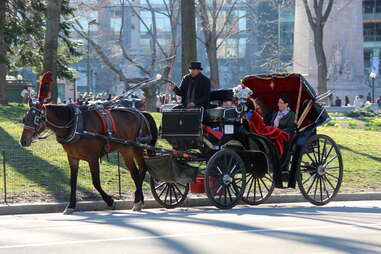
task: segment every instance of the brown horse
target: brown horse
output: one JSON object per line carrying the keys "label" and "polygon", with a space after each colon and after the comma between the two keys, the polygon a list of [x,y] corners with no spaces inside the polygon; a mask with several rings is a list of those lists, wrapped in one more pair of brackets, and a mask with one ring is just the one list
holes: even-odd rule
{"label": "brown horse", "polygon": [[[144,160],[144,151],[142,148],[111,143],[109,147],[111,149],[106,151],[105,147],[108,143],[104,139],[83,137],[76,136],[69,142],[60,142],[67,154],[69,164],[71,172],[71,177],[70,181],[71,187],[70,201],[63,214],[70,214],[76,209],[76,190],[79,161],[83,160],[89,163],[93,184],[108,206],[113,209],[115,208],[115,203],[112,197],[107,194],[101,187],[99,171],[99,159],[107,153],[115,151],[120,152],[126,165],[130,172],[136,187],[133,211],[141,211],[144,200],[142,186],[146,171]],[[46,127],[52,130],[56,135],[58,141],[69,138],[74,133],[72,128],[76,128],[78,107],[70,105],[62,105],[35,103],[29,102],[29,110],[23,119],[24,129],[20,140],[20,144],[25,147],[30,145]],[[147,136],[151,137],[149,145],[155,145],[157,138],[157,128],[154,120],[150,114],[146,113],[141,113],[133,109],[117,110],[110,111],[115,123],[116,127],[113,137],[125,140],[134,141],[139,140],[140,137]],[[83,129],[89,132],[104,135],[104,129],[100,118],[94,110],[86,110],[81,112],[84,125]]]}

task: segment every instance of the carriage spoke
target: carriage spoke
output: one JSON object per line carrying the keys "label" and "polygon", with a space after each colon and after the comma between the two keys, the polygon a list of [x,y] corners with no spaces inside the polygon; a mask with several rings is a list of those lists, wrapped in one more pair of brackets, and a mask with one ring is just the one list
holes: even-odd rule
{"label": "carriage spoke", "polygon": [[325,157],[326,149],[327,140],[325,139],[324,138],[324,143],[323,148],[322,155],[321,159],[320,164],[323,164],[323,161]]}
{"label": "carriage spoke", "polygon": [[160,198],[164,192],[168,187],[169,186],[165,183],[166,184],[164,188],[163,188],[158,196]]}
{"label": "carriage spoke", "polygon": [[330,195],[326,186],[325,180],[323,176],[322,180],[323,182],[323,186],[327,196],[327,198],[330,198]]}
{"label": "carriage spoke", "polygon": [[164,182],[155,187],[155,190],[159,189],[161,187],[167,183]]}
{"label": "carriage spoke", "polygon": [[272,177],[270,178],[265,175],[264,178],[268,180],[272,183],[273,181]]}
{"label": "carriage spoke", "polygon": [[242,186],[239,186],[235,183],[233,181],[232,186],[232,190],[233,190],[235,195],[238,196],[242,188],[240,187]]}
{"label": "carriage spoke", "polygon": [[172,204],[172,183],[169,187],[170,193],[169,192],[170,198],[170,204]]}
{"label": "carriage spoke", "polygon": [[337,169],[341,168],[338,166],[334,166],[336,167],[325,168],[325,170]]}
{"label": "carriage spoke", "polygon": [[315,185],[315,187],[313,199],[317,200],[315,199],[316,197],[317,189],[319,181],[319,179],[318,177]]}
{"label": "carriage spoke", "polygon": [[256,178],[253,178],[254,184],[254,198],[253,196],[255,202],[256,198]]}
{"label": "carriage spoke", "polygon": [[175,183],[172,187],[173,192],[175,200],[176,200],[176,204],[177,203],[179,199],[178,198],[176,191],[174,187]]}
{"label": "carriage spoke", "polygon": [[227,192],[229,196],[230,202],[230,203],[234,203],[233,202],[232,196],[230,190],[230,185],[229,185],[225,188],[227,188]]}
{"label": "carriage spoke", "polygon": [[176,184],[174,184],[174,187],[180,194],[182,198],[184,195],[181,191]]}
{"label": "carriage spoke", "polygon": [[321,163],[324,165],[329,157],[334,147],[332,144],[331,147],[329,151],[325,157],[324,161]]}
{"label": "carriage spoke", "polygon": [[325,172],[326,174],[338,180],[340,179],[338,177],[331,174],[327,172]]}
{"label": "carriage spoke", "polygon": [[249,184],[250,182],[249,188],[247,194],[247,200],[249,198],[250,192],[253,185],[254,177],[255,176],[251,176],[248,181]]}
{"label": "carriage spoke", "polygon": [[317,177],[316,174],[315,175],[314,179],[312,183],[309,187],[307,192],[305,193],[309,194],[310,191],[315,182]]}
{"label": "carriage spoke", "polygon": [[258,181],[258,185],[261,197],[263,200],[263,195],[262,190],[259,179],[257,179]]}
{"label": "carriage spoke", "polygon": [[[181,196],[180,197],[180,199],[185,195],[180,191],[179,187],[176,186],[176,184],[173,185],[173,191],[174,189],[176,196],[176,200],[178,196],[177,195]],[[178,193],[176,193],[177,190]]]}
{"label": "carriage spoke", "polygon": [[323,196],[322,182],[322,178],[321,177],[319,178],[320,184],[320,197],[321,203],[323,201],[323,197],[322,194]]}
{"label": "carriage spoke", "polygon": [[326,175],[324,175],[325,178],[329,184],[332,188],[334,191],[335,188]]}
{"label": "carriage spoke", "polygon": [[317,155],[318,161],[320,164],[321,158],[320,155],[321,157],[320,152],[320,140],[317,140]]}
{"label": "carriage spoke", "polygon": [[235,163],[231,170],[230,169],[230,174],[231,176],[238,165],[238,163]]}
{"label": "carriage spoke", "polygon": [[224,186],[224,203],[226,206],[227,202],[227,186]]}
{"label": "carriage spoke", "polygon": [[311,157],[309,153],[305,153],[313,163],[314,162],[316,161]]}
{"label": "carriage spoke", "polygon": [[270,192],[270,191],[265,182],[260,178],[259,180],[260,180],[268,192]]}
{"label": "carriage spoke", "polygon": [[316,176],[316,173],[315,173],[311,175],[310,176],[307,180],[306,179],[303,183],[303,185],[307,183],[312,177]]}
{"label": "carriage spoke", "polygon": [[167,190],[165,195],[164,202],[167,203],[167,199],[169,191],[169,185],[167,185]]}
{"label": "carriage spoke", "polygon": [[330,161],[325,163],[324,166],[326,167],[334,160],[339,156],[335,155],[334,157],[330,159]]}
{"label": "carriage spoke", "polygon": [[222,176],[223,174],[221,170],[217,165],[216,167],[217,169]]}

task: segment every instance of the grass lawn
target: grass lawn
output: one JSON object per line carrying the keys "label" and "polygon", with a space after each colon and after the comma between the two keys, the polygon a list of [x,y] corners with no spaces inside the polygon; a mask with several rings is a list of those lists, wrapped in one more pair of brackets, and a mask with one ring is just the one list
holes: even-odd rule
{"label": "grass lawn", "polygon": [[[22,131],[21,118],[27,110],[27,106],[18,106],[14,104],[9,106],[0,106],[0,151],[5,151],[5,162],[7,170],[7,192],[11,201],[38,201],[67,200],[69,187],[69,173],[66,156],[61,146],[55,140],[54,134],[45,139],[39,141],[27,148],[19,147],[18,141]],[[334,123],[319,128],[319,132],[331,136],[339,145],[342,152],[345,169],[345,176],[342,191],[366,191],[381,190],[379,183],[381,179],[381,132],[376,128],[369,130],[365,124],[355,128],[349,124],[339,124],[336,119]],[[106,192],[118,198],[118,168],[117,157],[114,153],[110,158],[110,163],[105,158],[101,165],[101,182]],[[79,199],[90,199],[99,198],[98,193],[94,190],[87,165],[83,161],[80,165],[79,178]],[[121,168],[122,190],[122,198],[131,198],[134,191],[134,185],[129,173],[125,168]],[[0,197],[4,194],[3,181],[4,176],[1,169],[0,174]],[[146,181],[144,185],[145,192],[149,196],[149,185]],[[160,124],[160,113],[154,113],[155,120]],[[163,140],[159,140],[158,146],[167,146]],[[379,120],[371,119],[373,128],[373,121],[377,125]],[[0,154],[0,161],[2,164],[2,158]]]}

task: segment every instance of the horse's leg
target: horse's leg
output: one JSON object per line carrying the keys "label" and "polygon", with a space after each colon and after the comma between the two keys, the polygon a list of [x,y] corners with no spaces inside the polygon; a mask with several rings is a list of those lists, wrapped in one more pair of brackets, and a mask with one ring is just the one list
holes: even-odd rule
{"label": "horse's leg", "polygon": [[68,206],[65,208],[64,213],[65,214],[71,214],[74,212],[76,205],[76,192],[77,182],[78,170],[79,160],[77,159],[71,158],[73,157],[68,156],[68,160],[70,168],[71,173],[70,184],[71,188],[70,199]]}
{"label": "horse's leg", "polygon": [[131,149],[121,151],[126,167],[129,169],[131,176],[134,182],[136,187],[134,203],[132,210],[134,211],[138,211],[142,210],[143,203],[142,199],[143,199],[142,195],[141,186],[142,182],[140,179],[140,175],[134,161],[134,154],[133,154]]}
{"label": "horse's leg", "polygon": [[141,199],[143,205],[144,203],[144,196],[142,188],[146,173],[147,169],[144,160],[144,150],[140,148],[135,148],[134,151],[134,158],[137,164],[139,172],[140,179],[139,190],[136,190],[140,193],[140,197]]}
{"label": "horse's leg", "polygon": [[115,203],[112,197],[107,194],[102,188],[100,182],[99,162],[97,157],[97,159],[88,162],[89,164],[90,169],[92,178],[93,185],[98,192],[99,192],[103,199],[110,208],[114,209],[115,207]]}

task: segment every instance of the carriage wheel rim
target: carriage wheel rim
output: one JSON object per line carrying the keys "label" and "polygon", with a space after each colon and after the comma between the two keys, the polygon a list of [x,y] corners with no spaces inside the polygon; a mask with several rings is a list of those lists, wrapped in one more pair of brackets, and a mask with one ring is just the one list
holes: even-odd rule
{"label": "carriage wheel rim", "polygon": [[316,205],[322,205],[326,204],[334,198],[338,192],[342,183],[343,171],[343,165],[340,151],[336,144],[330,137],[318,134],[310,139],[302,150],[298,165],[298,184],[302,193],[307,200]]}
{"label": "carriage wheel rim", "polygon": [[162,182],[155,180],[151,178],[150,185],[151,183],[151,191],[155,200],[162,206],[169,209],[177,207],[183,204],[186,198],[189,191],[189,186],[188,184],[176,183],[170,183]]}
{"label": "carriage wheel rim", "polygon": [[205,174],[205,189],[209,199],[218,207],[224,209],[230,208],[236,205],[241,199],[244,191],[246,180],[246,171],[243,163],[238,154],[231,150],[224,149],[214,154],[209,161]]}

